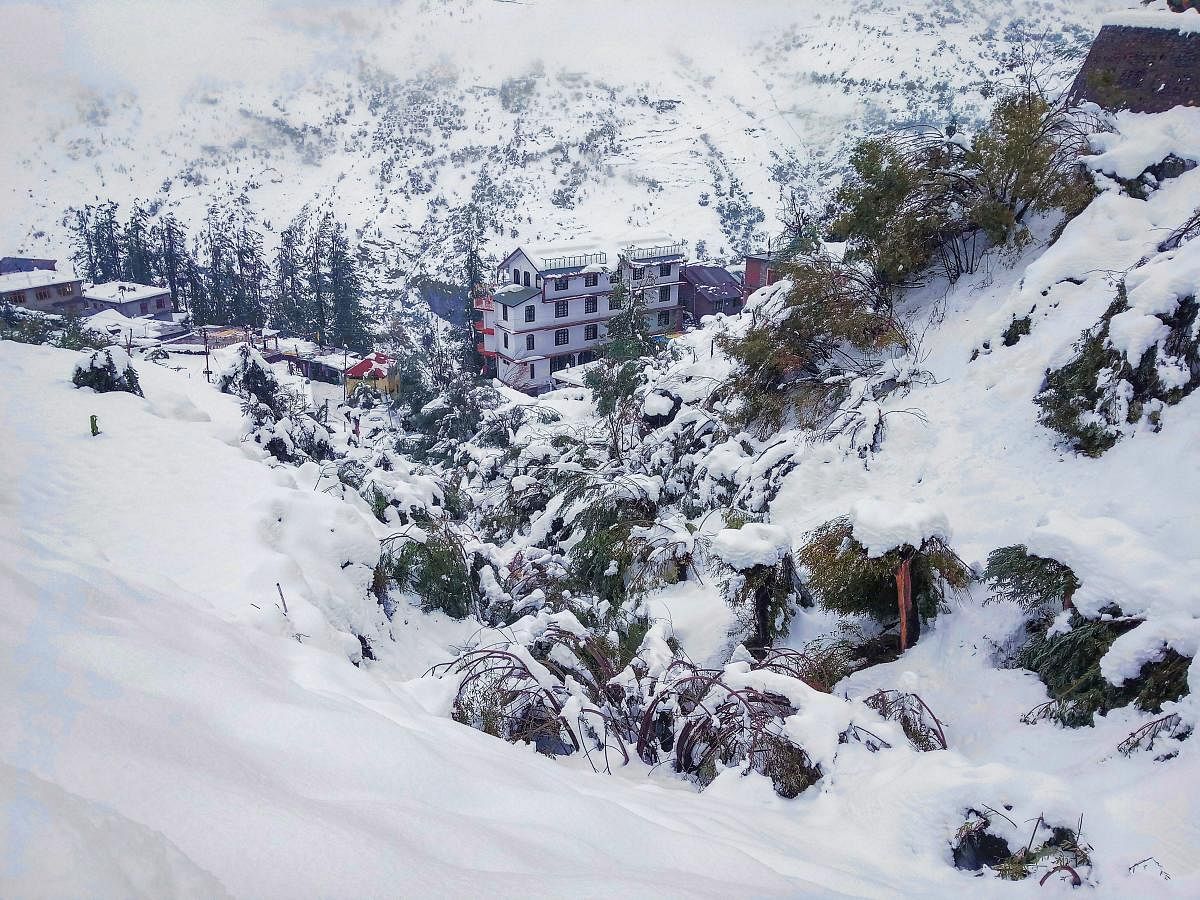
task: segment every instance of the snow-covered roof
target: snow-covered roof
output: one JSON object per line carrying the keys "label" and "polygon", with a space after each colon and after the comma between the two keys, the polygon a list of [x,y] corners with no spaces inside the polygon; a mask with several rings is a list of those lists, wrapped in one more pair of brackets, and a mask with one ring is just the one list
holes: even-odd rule
{"label": "snow-covered roof", "polygon": [[158,297],[170,293],[167,288],[122,281],[114,281],[105,283],[86,286],[83,291],[83,295],[86,299],[110,303],[123,303]]}
{"label": "snow-covered roof", "polygon": [[617,243],[622,254],[631,260],[644,261],[683,257],[683,244],[676,238],[664,233],[645,233],[624,238]]}
{"label": "snow-covered roof", "polygon": [[598,365],[600,361],[594,359],[593,361],[560,370],[556,372],[552,373],[552,379],[561,383],[580,387],[584,386],[584,378],[588,370]]}
{"label": "snow-covered roof", "polygon": [[576,241],[562,242],[522,246],[522,250],[543,275],[549,273],[578,272],[596,265],[606,265],[609,252],[601,242],[590,239]]}
{"label": "snow-covered roof", "polygon": [[390,356],[378,352],[374,352],[348,367],[345,372],[346,376],[358,379],[377,379],[386,377],[393,360]]}
{"label": "snow-covered roof", "polygon": [[79,280],[75,274],[69,270],[59,271],[39,269],[25,272],[13,272],[0,275],[0,292],[6,292],[25,290],[72,282]]}
{"label": "snow-covered roof", "polygon": [[1187,34],[1200,34],[1200,9],[1192,9],[1176,13],[1164,8],[1125,10],[1112,13],[1102,19],[1102,25],[1111,26],[1175,30]]}

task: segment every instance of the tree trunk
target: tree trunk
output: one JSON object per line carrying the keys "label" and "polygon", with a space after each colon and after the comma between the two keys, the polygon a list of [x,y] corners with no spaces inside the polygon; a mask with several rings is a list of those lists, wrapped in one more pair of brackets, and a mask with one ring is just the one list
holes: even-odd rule
{"label": "tree trunk", "polygon": [[896,574],[897,596],[898,604],[900,635],[900,651],[904,652],[916,641],[919,634],[919,623],[913,606],[912,595],[911,556],[905,556]]}

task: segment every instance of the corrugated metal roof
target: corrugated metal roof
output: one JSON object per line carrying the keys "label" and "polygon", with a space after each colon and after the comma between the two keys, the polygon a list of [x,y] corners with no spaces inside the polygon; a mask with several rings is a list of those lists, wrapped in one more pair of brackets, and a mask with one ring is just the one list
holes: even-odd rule
{"label": "corrugated metal roof", "polygon": [[738,299],[741,295],[741,287],[738,281],[724,268],[714,266],[690,265],[683,268],[681,274],[682,278],[704,292],[705,296],[717,299]]}
{"label": "corrugated metal roof", "polygon": [[528,287],[530,288],[510,289],[499,289],[494,294],[494,298],[495,302],[511,307],[519,305],[541,294],[541,288]]}

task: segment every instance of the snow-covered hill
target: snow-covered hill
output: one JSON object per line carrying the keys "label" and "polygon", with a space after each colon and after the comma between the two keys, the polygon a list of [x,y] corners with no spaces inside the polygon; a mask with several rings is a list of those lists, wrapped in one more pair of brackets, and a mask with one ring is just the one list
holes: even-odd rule
{"label": "snow-covered hill", "polygon": [[380,270],[412,280],[458,272],[451,237],[463,206],[473,201],[482,209],[494,255],[520,240],[555,240],[589,234],[608,241],[645,226],[689,240],[693,258],[734,259],[776,234],[780,193],[795,188],[819,194],[855,135],[891,122],[976,118],[985,104],[979,88],[1003,73],[1001,61],[1023,34],[1042,36],[1042,50],[1082,48],[1114,1],[993,3],[920,0],[838,8],[820,2],[578,3],[561,0],[515,3],[490,0],[411,0],[404,2],[334,7],[287,3],[190,10],[137,3],[10,7],[1,41],[9,72],[0,94],[6,113],[0,157],[4,252],[65,255],[63,213],[91,202],[141,200],[195,227],[212,204],[240,209],[275,233],[302,212],[332,208],[371,248]]}
{"label": "snow-covered hill", "polygon": [[[529,609],[499,632],[417,609],[401,591],[377,603],[370,580],[385,538],[402,527],[398,507],[375,508],[321,464],[279,465],[247,438],[242,408],[183,361],[135,362],[145,397],[72,387],[72,352],[1,341],[0,593],[0,895],[187,896],[507,895],[1008,896],[1040,889],[954,869],[951,858],[968,810],[987,811],[990,829],[1022,847],[1043,821],[1069,829],[1085,846],[1087,888],[1111,896],[1195,896],[1200,880],[1196,800],[1200,747],[1185,731],[1197,725],[1197,662],[1185,676],[1191,690],[1154,713],[1124,704],[1074,729],[1021,717],[1048,699],[1046,685],[1013,662],[1013,647],[1029,640],[1030,615],[977,581],[900,656],[843,677],[829,694],[779,676],[766,683],[796,706],[786,732],[821,762],[821,780],[789,800],[747,764],[718,768],[706,788],[636,759],[598,775],[581,752],[551,759],[463,726],[447,715],[459,680],[420,675],[465,647],[522,638],[574,617],[545,610],[546,594],[495,574],[569,551],[558,542],[575,512],[560,494],[533,505],[527,499],[574,469],[554,455],[599,423],[587,389],[562,390],[534,400],[500,388],[505,402],[452,452],[464,465],[404,464],[396,417],[381,406],[338,411],[360,419],[364,445],[350,450],[348,419],[332,428],[339,451],[375,461],[380,481],[432,505],[431,477],[457,489],[468,525],[517,510],[519,522],[498,543],[474,538],[471,551],[489,559],[488,601]],[[1097,622],[1118,612],[1129,628],[1106,648],[1099,667],[1110,684],[1135,677],[1169,650],[1193,661],[1200,645],[1194,449],[1200,437],[1200,394],[1160,406],[1153,421],[1121,419],[1118,443],[1096,460],[1071,453],[1039,420],[1034,395],[1111,305],[1124,276],[1131,305],[1120,334],[1167,340],[1138,316],[1164,314],[1200,289],[1197,236],[1163,249],[1163,239],[1195,213],[1200,167],[1130,185],[1169,153],[1200,163],[1200,113],[1183,109],[1157,116],[1121,115],[1088,162],[1106,190],[1052,242],[1047,219],[1020,253],[996,254],[955,285],[909,295],[901,313],[920,342],[882,372],[886,392],[850,391],[846,416],[866,422],[873,440],[788,429],[765,437],[720,432],[706,398],[730,369],[714,338],[768,315],[787,285],[760,291],[742,318],[711,321],[657,362],[642,392],[679,401],[644,403],[645,425],[623,481],[655,492],[656,526],[712,547],[734,569],[796,550],[819,523],[848,514],[858,541],[878,550],[938,533],[971,565],[1016,542],[1069,565],[1081,581],[1074,608]],[[744,629],[720,593],[730,573],[696,558],[697,577],[651,586],[646,654],[673,629],[680,653],[733,679],[768,679],[741,654],[725,666]],[[946,749],[924,752],[863,700],[880,688],[918,694],[942,720]],[[797,649],[848,622],[825,609],[797,611],[786,644]],[[1182,724],[1153,747],[1118,750],[1126,736],[1163,714]],[[503,442],[482,439],[497,419],[514,425]],[[1040,890],[1070,893],[1060,870]],[[1011,341],[1001,335],[1026,315],[1028,328]],[[766,521],[720,531],[750,513]]]}

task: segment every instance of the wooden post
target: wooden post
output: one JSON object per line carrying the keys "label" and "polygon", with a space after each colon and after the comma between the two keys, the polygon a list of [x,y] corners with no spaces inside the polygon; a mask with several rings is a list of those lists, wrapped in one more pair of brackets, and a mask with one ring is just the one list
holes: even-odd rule
{"label": "wooden post", "polygon": [[906,554],[896,574],[900,635],[900,651],[904,652],[909,646],[909,625],[912,612],[911,579],[911,556]]}

